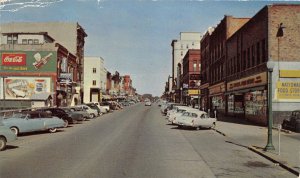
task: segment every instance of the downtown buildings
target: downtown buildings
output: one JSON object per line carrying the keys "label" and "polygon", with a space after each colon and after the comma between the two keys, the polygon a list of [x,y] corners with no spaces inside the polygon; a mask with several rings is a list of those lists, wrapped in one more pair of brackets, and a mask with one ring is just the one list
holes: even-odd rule
{"label": "downtown buildings", "polygon": [[[84,29],[78,23],[62,22],[19,22],[17,23],[8,23],[0,25],[0,54],[1,58],[0,69],[0,84],[1,90],[0,94],[1,108],[9,109],[20,108],[27,108],[32,106],[34,100],[44,100],[45,104],[36,106],[71,106],[85,102],[97,101],[101,101],[106,93],[107,70],[104,68],[103,59],[98,63],[95,67],[99,67],[97,81],[93,86],[87,87],[91,81],[84,81],[84,75],[93,75],[93,65],[90,69],[85,67],[84,46],[86,37],[88,36]],[[93,94],[98,88],[98,95]],[[110,97],[105,98],[110,99]]]}
{"label": "downtown buildings", "polygon": [[[300,5],[288,4],[274,4],[272,5],[267,5],[251,18],[238,18],[230,16],[225,16],[217,26],[208,28],[207,32],[202,36],[200,52],[201,60],[201,66],[200,77],[201,81],[200,90],[200,108],[207,111],[216,109],[219,114],[235,116],[252,121],[256,123],[265,125],[267,122],[268,100],[268,90],[272,92],[272,98],[269,98],[272,102],[273,108],[274,123],[281,123],[283,119],[289,117],[290,112],[300,108],[300,64],[300,53],[299,49],[300,45]],[[185,82],[183,77],[188,74],[183,73],[181,77],[180,87],[184,87]],[[268,84],[268,77],[271,77],[271,83]],[[176,91],[177,87],[172,87],[172,91]]]}

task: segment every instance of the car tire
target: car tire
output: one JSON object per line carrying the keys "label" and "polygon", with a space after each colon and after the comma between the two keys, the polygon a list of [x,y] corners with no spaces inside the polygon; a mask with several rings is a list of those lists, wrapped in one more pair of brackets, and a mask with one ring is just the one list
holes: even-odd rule
{"label": "car tire", "polygon": [[10,128],[13,133],[15,133],[15,135],[18,135],[19,133],[19,131],[17,127],[12,127]]}
{"label": "car tire", "polygon": [[51,128],[47,130],[51,133],[55,133],[57,130],[57,128]]}
{"label": "car tire", "polygon": [[67,128],[69,124],[69,123],[67,119],[63,120],[64,122],[64,126],[62,127]]}
{"label": "car tire", "polygon": [[5,137],[0,137],[0,151],[2,151],[6,149],[6,141]]}

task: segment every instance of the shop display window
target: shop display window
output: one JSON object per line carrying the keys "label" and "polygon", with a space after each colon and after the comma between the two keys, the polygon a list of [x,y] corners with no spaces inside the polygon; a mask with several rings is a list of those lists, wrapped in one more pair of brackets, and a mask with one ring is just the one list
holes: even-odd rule
{"label": "shop display window", "polygon": [[261,91],[257,91],[249,92],[245,94],[245,111],[246,115],[263,116],[267,115],[266,114],[267,106],[267,99],[266,94],[267,96],[267,91],[265,90]]}

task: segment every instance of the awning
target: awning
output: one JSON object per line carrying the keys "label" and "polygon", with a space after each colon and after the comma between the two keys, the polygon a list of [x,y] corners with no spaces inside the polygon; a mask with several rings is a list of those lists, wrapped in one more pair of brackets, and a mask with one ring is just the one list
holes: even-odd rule
{"label": "awning", "polygon": [[51,93],[46,92],[44,93],[37,93],[33,94],[30,98],[30,100],[40,101],[44,101],[48,99],[52,99]]}
{"label": "awning", "polygon": [[232,91],[226,92],[225,95],[238,94],[246,93],[249,92],[254,91],[265,90],[265,86],[261,86],[257,87],[249,88],[245,89]]}

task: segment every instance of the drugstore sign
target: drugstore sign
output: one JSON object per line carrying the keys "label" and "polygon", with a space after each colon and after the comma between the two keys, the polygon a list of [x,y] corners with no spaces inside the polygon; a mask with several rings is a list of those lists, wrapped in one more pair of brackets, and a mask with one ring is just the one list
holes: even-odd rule
{"label": "drugstore sign", "polygon": [[1,60],[0,71],[7,72],[56,72],[57,68],[56,66],[57,64],[57,52],[53,51],[0,51]]}
{"label": "drugstore sign", "polygon": [[300,82],[286,82],[278,81],[277,84],[276,93],[277,99],[281,99],[296,100],[300,100]]}

